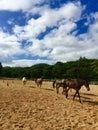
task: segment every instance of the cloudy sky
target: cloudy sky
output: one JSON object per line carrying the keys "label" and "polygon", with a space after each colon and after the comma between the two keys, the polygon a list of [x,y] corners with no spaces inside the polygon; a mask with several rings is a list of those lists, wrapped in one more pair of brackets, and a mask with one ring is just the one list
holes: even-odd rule
{"label": "cloudy sky", "polygon": [[79,59],[81,57],[91,58],[95,58],[98,59],[98,0],[0,0],[0,62],[1,62],[3,66],[8,66],[13,67],[20,66],[24,67],[27,66],[31,66],[35,64],[42,63],[54,64],[59,61],[63,62],[72,61]]}

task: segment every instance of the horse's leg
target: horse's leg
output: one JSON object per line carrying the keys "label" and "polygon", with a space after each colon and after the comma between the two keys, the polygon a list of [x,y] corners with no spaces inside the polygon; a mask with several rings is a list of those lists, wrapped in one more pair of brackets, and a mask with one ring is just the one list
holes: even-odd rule
{"label": "horse's leg", "polygon": [[59,93],[59,88],[57,87],[56,86],[57,94]]}
{"label": "horse's leg", "polygon": [[25,81],[23,81],[23,85],[25,85]]}
{"label": "horse's leg", "polygon": [[26,85],[26,81],[24,81],[24,85]]}
{"label": "horse's leg", "polygon": [[40,89],[41,87],[42,83],[41,85],[40,83]]}
{"label": "horse's leg", "polygon": [[75,99],[76,95],[79,91],[80,90],[76,90],[76,91],[73,97],[73,101]]}
{"label": "horse's leg", "polygon": [[67,88],[67,87],[64,83],[62,87],[63,87],[63,89],[62,94],[66,94]]}
{"label": "horse's leg", "polygon": [[63,89],[62,94],[66,95],[67,91],[67,88],[63,87]]}
{"label": "horse's leg", "polygon": [[56,87],[57,95],[59,92],[59,86],[57,84]]}
{"label": "horse's leg", "polygon": [[63,87],[62,95],[63,94],[67,93],[66,92],[66,89]]}
{"label": "horse's leg", "polygon": [[43,84],[40,84],[40,89],[42,85]]}
{"label": "horse's leg", "polygon": [[55,87],[56,81],[54,81],[52,85],[54,89],[56,87],[56,85]]}
{"label": "horse's leg", "polygon": [[66,99],[68,96],[68,92],[70,88],[67,89],[66,87]]}
{"label": "horse's leg", "polygon": [[77,92],[78,94],[80,104],[81,102],[79,91]]}

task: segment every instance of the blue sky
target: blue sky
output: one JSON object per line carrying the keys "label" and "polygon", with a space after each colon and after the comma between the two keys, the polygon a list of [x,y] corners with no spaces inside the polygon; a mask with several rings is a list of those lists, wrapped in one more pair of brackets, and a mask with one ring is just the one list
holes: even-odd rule
{"label": "blue sky", "polygon": [[54,64],[59,61],[64,62],[70,61],[74,61],[82,57],[98,59],[98,0],[42,0],[19,0],[21,1],[15,0],[0,0],[0,56],[0,62],[1,62],[3,66],[8,66],[13,67],[20,66],[22,67],[31,66],[35,64],[42,63]]}

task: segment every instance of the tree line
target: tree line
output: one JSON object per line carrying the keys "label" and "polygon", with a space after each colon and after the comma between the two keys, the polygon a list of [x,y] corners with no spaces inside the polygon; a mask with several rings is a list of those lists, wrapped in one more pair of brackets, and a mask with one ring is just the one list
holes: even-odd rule
{"label": "tree line", "polygon": [[43,63],[34,65],[30,67],[2,67],[2,63],[0,63],[0,75],[1,77],[16,78],[23,78],[21,77],[25,76],[29,79],[33,79],[32,80],[36,78],[41,77],[45,79],[49,79],[50,80],[55,79],[59,78],[57,79],[68,78],[78,78],[87,79],[91,81],[98,81],[98,60],[96,59],[88,59],[84,57],[80,57],[78,60],[74,61],[66,62],[67,63],[57,62],[57,63],[53,65],[45,64]]}

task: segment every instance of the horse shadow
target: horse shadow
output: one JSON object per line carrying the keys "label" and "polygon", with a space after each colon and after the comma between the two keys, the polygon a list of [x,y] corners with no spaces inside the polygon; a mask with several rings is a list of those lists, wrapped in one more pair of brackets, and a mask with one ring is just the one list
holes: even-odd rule
{"label": "horse shadow", "polygon": [[[46,88],[42,88],[41,86],[41,89],[48,91],[55,91],[52,89]],[[29,86],[29,88],[38,88],[34,86],[33,86]]]}
{"label": "horse shadow", "polygon": [[97,98],[98,95],[97,95],[90,93],[81,93],[84,95],[92,96],[96,96]]}
{"label": "horse shadow", "polygon": [[[87,103],[94,106],[98,105],[98,100],[94,101],[91,99],[95,97],[98,98],[98,95],[93,94],[89,93],[81,93],[80,95],[82,103],[83,105],[83,103]],[[74,100],[78,102],[78,96],[76,95],[77,98]],[[73,99],[74,94],[70,94],[70,95]]]}
{"label": "horse shadow", "polygon": [[37,88],[34,86],[29,86],[29,88]]}
{"label": "horse shadow", "polygon": [[85,100],[82,100],[83,102],[88,103],[91,105],[96,106],[98,105],[98,101]]}
{"label": "horse shadow", "polygon": [[91,105],[95,105],[93,106],[98,105],[98,99],[97,101],[93,101],[92,98],[93,96],[93,98],[96,97],[98,98],[98,95],[93,94],[89,93],[82,93],[81,96],[83,102],[88,103]]}
{"label": "horse shadow", "polygon": [[47,91],[55,91],[53,89],[47,88],[41,88]]}

